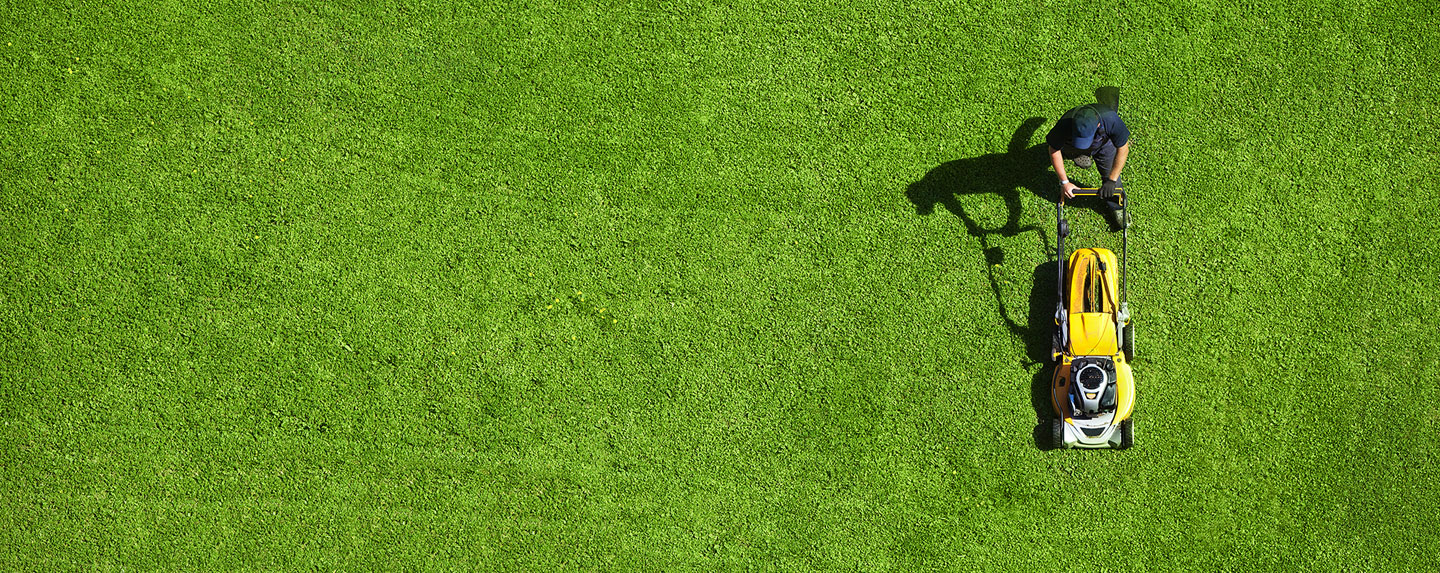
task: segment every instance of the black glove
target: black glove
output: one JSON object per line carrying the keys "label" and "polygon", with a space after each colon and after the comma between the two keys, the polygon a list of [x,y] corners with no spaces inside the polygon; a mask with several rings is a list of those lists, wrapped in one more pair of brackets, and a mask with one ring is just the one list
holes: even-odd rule
{"label": "black glove", "polygon": [[1098,193],[1099,196],[1107,200],[1112,198],[1115,196],[1117,189],[1117,182],[1113,180],[1105,179],[1102,184]]}

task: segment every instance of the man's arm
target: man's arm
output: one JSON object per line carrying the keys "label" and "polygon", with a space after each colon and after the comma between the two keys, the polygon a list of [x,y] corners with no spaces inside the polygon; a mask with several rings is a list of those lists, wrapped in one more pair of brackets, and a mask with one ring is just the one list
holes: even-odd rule
{"label": "man's arm", "polygon": [[1129,150],[1129,143],[1127,143],[1117,149],[1116,157],[1111,172],[1107,178],[1112,181],[1118,181],[1127,159]]}
{"label": "man's arm", "polygon": [[1064,166],[1064,160],[1061,151],[1049,146],[1049,155],[1054,169],[1061,182],[1061,192],[1064,198],[1074,198],[1073,191],[1077,186],[1069,182]]}

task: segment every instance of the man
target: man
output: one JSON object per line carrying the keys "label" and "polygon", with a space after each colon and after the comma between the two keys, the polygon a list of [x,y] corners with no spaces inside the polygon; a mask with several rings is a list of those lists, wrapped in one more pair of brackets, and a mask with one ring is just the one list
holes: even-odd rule
{"label": "man", "polygon": [[1122,206],[1116,196],[1116,188],[1123,188],[1120,177],[1128,156],[1130,132],[1113,108],[1099,104],[1089,104],[1068,110],[1048,133],[1046,139],[1052,164],[1060,182],[1061,191],[1065,198],[1074,198],[1073,190],[1079,186],[1069,181],[1064,164],[1064,159],[1072,159],[1077,168],[1088,169],[1093,163],[1098,166],[1102,179],[1099,194],[1115,214],[1117,221],[1123,221]]}

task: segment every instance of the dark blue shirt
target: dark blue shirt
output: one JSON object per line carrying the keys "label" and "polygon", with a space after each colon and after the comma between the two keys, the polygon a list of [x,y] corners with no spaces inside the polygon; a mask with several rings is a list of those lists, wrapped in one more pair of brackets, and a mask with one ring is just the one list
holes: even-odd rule
{"label": "dark blue shirt", "polygon": [[[1117,147],[1122,147],[1128,142],[1130,135],[1128,128],[1115,111],[1109,109],[1104,106],[1095,106],[1099,112],[1099,122],[1095,138],[1090,148],[1080,152],[1090,152],[1097,151],[1108,142]],[[1073,144],[1075,130],[1073,116],[1079,107],[1067,110],[1047,134],[1046,141],[1051,148],[1062,150],[1068,148],[1074,149]]]}

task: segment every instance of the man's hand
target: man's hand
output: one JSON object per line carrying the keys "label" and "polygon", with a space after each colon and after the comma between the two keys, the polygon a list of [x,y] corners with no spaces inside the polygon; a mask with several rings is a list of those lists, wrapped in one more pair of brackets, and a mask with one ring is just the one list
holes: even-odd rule
{"label": "man's hand", "polygon": [[1056,174],[1063,183],[1060,184],[1061,190],[1061,202],[1065,199],[1074,197],[1073,191],[1077,186],[1068,182],[1068,178],[1066,174],[1063,157],[1061,151],[1052,147],[1048,147],[1048,154]]}
{"label": "man's hand", "polygon": [[1103,182],[1098,193],[1101,198],[1110,199],[1114,197],[1117,189],[1117,182],[1106,178]]}
{"label": "man's hand", "polygon": [[1079,187],[1071,182],[1066,181],[1066,182],[1061,184],[1061,192],[1064,198],[1074,198],[1073,190]]}

